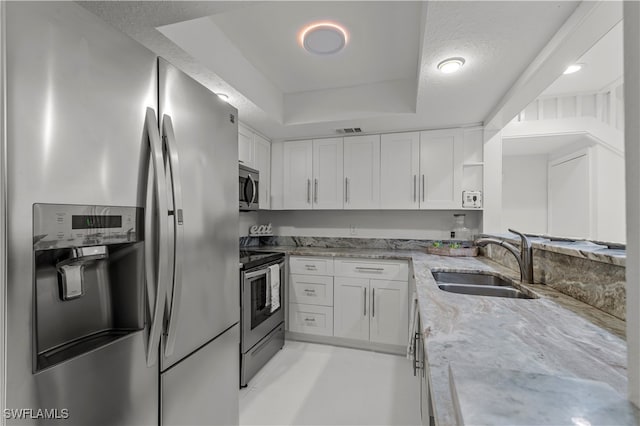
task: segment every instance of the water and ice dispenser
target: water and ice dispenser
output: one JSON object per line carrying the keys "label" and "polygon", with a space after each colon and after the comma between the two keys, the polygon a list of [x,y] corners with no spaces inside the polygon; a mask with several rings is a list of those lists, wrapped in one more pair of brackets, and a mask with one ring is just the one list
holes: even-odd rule
{"label": "water and ice dispenser", "polygon": [[145,328],[145,294],[143,223],[142,209],[125,207],[33,204],[33,244],[35,273],[34,328],[34,373],[94,350]]}

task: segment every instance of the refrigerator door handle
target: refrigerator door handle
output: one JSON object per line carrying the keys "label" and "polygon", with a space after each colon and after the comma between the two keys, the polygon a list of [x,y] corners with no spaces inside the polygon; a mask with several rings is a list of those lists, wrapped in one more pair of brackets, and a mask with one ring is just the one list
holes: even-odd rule
{"label": "refrigerator door handle", "polygon": [[184,251],[183,204],[182,201],[182,190],[180,176],[180,171],[179,156],[174,132],[171,117],[167,115],[163,115],[162,124],[165,148],[168,154],[174,211],[173,217],[174,235],[174,250],[172,288],[167,290],[172,292],[168,319],[167,334],[164,354],[167,358],[172,355],[175,347],[176,335],[179,312],[181,304],[182,284],[182,275]]}
{"label": "refrigerator door handle", "polygon": [[[168,223],[164,218],[167,211],[167,187],[162,146],[155,111],[151,108],[147,108],[146,115],[146,128],[150,149],[150,164],[153,169],[154,188],[147,187],[147,197],[148,203],[145,215],[145,234],[147,243],[153,238],[147,237],[155,234],[154,222],[155,212],[158,211],[157,236],[157,275],[154,269],[155,257],[155,250],[147,245],[145,249],[145,266],[148,294],[151,299],[150,304],[152,314],[147,351],[147,364],[150,368],[157,362],[159,343],[163,325],[163,316],[166,299],[168,275],[167,248]],[[153,195],[155,191],[157,206],[152,206]]]}

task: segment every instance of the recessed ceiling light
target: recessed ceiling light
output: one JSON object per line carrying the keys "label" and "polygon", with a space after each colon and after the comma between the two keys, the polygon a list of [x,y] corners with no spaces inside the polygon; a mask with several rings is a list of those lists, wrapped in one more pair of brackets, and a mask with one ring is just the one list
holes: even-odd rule
{"label": "recessed ceiling light", "polygon": [[442,72],[446,74],[457,72],[463,66],[465,62],[464,58],[459,57],[449,58],[442,61],[436,67]]}
{"label": "recessed ceiling light", "polygon": [[222,100],[228,103],[229,97],[227,94],[223,93],[216,93],[217,96]]}
{"label": "recessed ceiling light", "polygon": [[568,66],[566,70],[562,73],[565,74],[571,74],[579,71],[583,68],[583,64],[574,64],[569,66]]}
{"label": "recessed ceiling light", "polygon": [[301,46],[305,48],[308,52],[319,55],[328,55],[337,53],[345,47],[348,42],[348,34],[345,28],[333,22],[319,22],[308,25],[300,32],[299,39]]}

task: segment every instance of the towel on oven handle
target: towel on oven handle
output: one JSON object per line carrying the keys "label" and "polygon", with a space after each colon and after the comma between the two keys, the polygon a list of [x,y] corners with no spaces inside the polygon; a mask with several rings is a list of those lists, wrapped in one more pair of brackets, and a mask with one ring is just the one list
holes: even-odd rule
{"label": "towel on oven handle", "polygon": [[270,306],[271,304],[270,312],[275,312],[280,306],[280,268],[279,264],[269,266],[269,281],[268,286],[270,289]]}

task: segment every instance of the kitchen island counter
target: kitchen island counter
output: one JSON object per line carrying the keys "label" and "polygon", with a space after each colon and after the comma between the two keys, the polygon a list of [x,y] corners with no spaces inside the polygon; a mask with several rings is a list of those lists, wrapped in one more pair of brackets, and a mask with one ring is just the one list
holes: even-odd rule
{"label": "kitchen island counter", "polygon": [[[623,338],[624,322],[592,307],[562,294],[544,285],[519,284],[536,293],[540,298],[530,300],[456,294],[439,290],[431,271],[483,271],[518,280],[512,271],[486,258],[458,258],[430,255],[418,250],[393,250],[270,246],[264,250],[281,250],[293,255],[378,258],[410,260],[417,293],[434,409],[433,414],[439,426],[458,424],[456,401],[451,392],[451,365],[457,366],[456,379],[474,367],[488,371],[497,369],[602,382],[614,389],[624,399],[627,387],[626,366],[626,343]],[[637,410],[631,409],[631,416],[640,421]],[[500,393],[508,395],[510,390],[502,388]]]}

